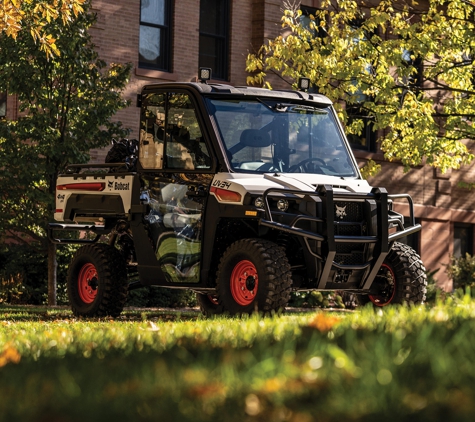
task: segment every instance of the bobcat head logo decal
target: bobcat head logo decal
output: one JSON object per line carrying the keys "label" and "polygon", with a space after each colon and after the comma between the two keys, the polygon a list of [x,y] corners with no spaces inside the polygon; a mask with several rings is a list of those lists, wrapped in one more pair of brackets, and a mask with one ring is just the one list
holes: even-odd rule
{"label": "bobcat head logo decal", "polygon": [[347,215],[346,210],[346,206],[342,207],[335,205],[336,209],[336,217],[342,219]]}

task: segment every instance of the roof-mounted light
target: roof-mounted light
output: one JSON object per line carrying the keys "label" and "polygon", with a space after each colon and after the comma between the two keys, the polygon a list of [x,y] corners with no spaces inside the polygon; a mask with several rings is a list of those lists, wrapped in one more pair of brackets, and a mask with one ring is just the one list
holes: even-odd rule
{"label": "roof-mounted light", "polygon": [[199,68],[199,78],[200,82],[204,83],[208,83],[206,82],[211,79],[212,71],[212,69],[210,68],[206,68],[203,67]]}
{"label": "roof-mounted light", "polygon": [[311,79],[302,77],[302,78],[299,79],[298,83],[298,87],[299,91],[307,91],[310,87],[310,80]]}

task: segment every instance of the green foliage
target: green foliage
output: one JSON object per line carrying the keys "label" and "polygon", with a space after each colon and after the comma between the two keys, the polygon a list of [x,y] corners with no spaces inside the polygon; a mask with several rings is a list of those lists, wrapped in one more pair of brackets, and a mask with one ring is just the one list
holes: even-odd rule
{"label": "green foliage", "polygon": [[310,292],[292,292],[290,300],[288,306],[298,308],[345,308],[345,305],[343,303],[342,298],[337,292],[333,291],[312,291]]}
{"label": "green foliage", "polygon": [[128,80],[130,65],[112,64],[108,66],[98,58],[88,30],[95,21],[95,16],[87,10],[72,23],[64,27],[59,21],[51,21],[46,29],[58,38],[57,46],[62,52],[62,56],[48,58],[38,48],[28,33],[20,32],[16,40],[9,37],[0,37],[0,60],[2,67],[0,78],[0,90],[18,95],[20,115],[17,121],[0,120],[0,158],[2,193],[0,204],[0,232],[15,236],[18,241],[35,240],[45,242],[45,227],[52,219],[56,177],[69,163],[88,162],[90,149],[108,145],[112,137],[126,134],[120,123],[109,121],[112,115],[127,104],[121,97],[121,91]]}
{"label": "green foliage", "polygon": [[462,189],[466,189],[470,191],[474,189],[475,189],[475,183],[462,181],[460,181],[457,183],[457,187]]}
{"label": "green foliage", "polygon": [[131,65],[112,64],[108,66],[99,58],[88,31],[97,18],[89,11],[90,4],[84,4],[85,10],[70,25],[65,25],[58,19],[49,21],[42,29],[57,40],[56,45],[62,55],[48,57],[37,46],[27,29],[20,30],[15,40],[11,37],[0,37],[0,61],[2,68],[0,75],[0,89],[18,97],[20,115],[16,121],[0,120],[0,183],[2,187],[0,201],[0,232],[4,238],[13,238],[15,242],[28,244],[33,243],[46,254],[48,245],[46,230],[48,223],[53,220],[56,180],[57,176],[69,163],[83,163],[89,161],[89,149],[109,145],[111,137],[123,137],[127,132],[119,122],[112,122],[111,117],[128,103],[121,98],[121,92],[127,83]]}
{"label": "green foliage", "polygon": [[475,302],[466,295],[431,307],[410,307],[396,306],[375,310],[369,306],[352,313],[339,314],[323,312],[265,318],[220,318],[205,320],[184,316],[176,322],[165,321],[165,316],[146,314],[142,320],[129,313],[114,321],[97,320],[87,321],[76,320],[67,311],[0,307],[0,371],[2,378],[0,389],[1,421],[67,420],[72,421],[132,420],[209,421],[305,421],[310,420],[395,421],[472,421],[475,408],[473,346],[472,334],[475,327]]}
{"label": "green foliage", "polygon": [[[5,244],[0,247],[0,303],[38,305],[47,304],[47,258],[41,250],[40,245],[30,244]],[[189,290],[158,288],[153,286],[134,290],[129,292],[126,306],[137,307],[165,307],[178,308],[193,307],[197,304],[195,294]],[[58,249],[57,258],[58,263],[57,274],[58,293],[57,300],[58,305],[68,305],[67,291],[66,287],[68,267],[73,256],[78,247],[77,245],[64,245]]]}
{"label": "green foliage", "polygon": [[427,283],[426,302],[424,303],[432,304],[436,303],[437,300],[442,299],[448,294],[437,286],[437,282],[435,276],[441,269],[437,269],[433,271],[426,271],[427,277]]}
{"label": "green foliage", "polygon": [[61,6],[58,0],[38,0],[34,1],[28,0],[3,0],[0,10],[0,35],[4,34],[15,40],[22,29],[29,32],[34,42],[39,44],[39,49],[43,51],[46,56],[60,55],[60,53],[51,34],[47,32],[48,24],[52,20],[57,20],[61,19],[63,25],[67,25],[73,18],[83,11],[82,6],[86,0],[61,0]]}
{"label": "green foliage", "polygon": [[371,159],[367,161],[367,162],[360,170],[361,174],[364,179],[367,179],[368,177],[376,175],[381,169],[381,165],[376,163],[374,160]]}
{"label": "green foliage", "polygon": [[[46,303],[47,291],[47,258],[40,247],[35,248],[36,244],[5,244],[0,247],[0,303],[40,305]],[[57,257],[58,263],[57,273],[58,293],[58,304],[68,304],[66,288],[66,284],[68,265],[74,253],[76,247],[71,245],[66,245],[59,250]]]}
{"label": "green foliage", "polygon": [[[379,140],[388,160],[400,160],[406,168],[426,163],[445,171],[470,162],[473,157],[461,140],[475,138],[475,128],[471,123],[475,110],[474,64],[475,24],[472,18],[475,4],[461,0],[431,0],[422,3],[385,0],[368,7],[367,3],[342,0],[334,1],[325,0],[307,25],[302,25],[299,7],[287,4],[282,21],[282,34],[261,47],[257,54],[250,54],[247,59],[248,84],[269,85],[268,75],[276,74],[293,86],[300,77],[308,77],[317,91],[327,96],[334,101],[343,121],[348,122],[347,108],[343,105],[357,107],[361,115],[369,115],[375,130],[384,129],[384,134]],[[348,132],[358,134],[362,129],[362,120],[356,119],[346,127]],[[443,102],[437,93],[443,93]],[[423,61],[423,71],[418,70]]]}
{"label": "green foliage", "polygon": [[447,272],[449,276],[453,281],[454,289],[461,289],[464,291],[468,288],[475,288],[475,257],[467,253],[466,255],[458,258],[452,256],[449,264],[447,267]]}
{"label": "green foliage", "polygon": [[197,306],[196,296],[195,293],[187,289],[175,289],[161,288],[152,286],[129,291],[126,306],[137,307],[161,307],[176,308],[193,307]]}

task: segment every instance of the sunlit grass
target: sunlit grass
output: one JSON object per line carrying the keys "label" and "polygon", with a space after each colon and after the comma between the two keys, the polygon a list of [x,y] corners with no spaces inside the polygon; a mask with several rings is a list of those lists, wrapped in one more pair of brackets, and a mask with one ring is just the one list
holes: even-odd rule
{"label": "sunlit grass", "polygon": [[[130,310],[118,319],[81,320],[76,318],[66,309],[0,307],[0,408],[5,409],[0,420],[44,420],[46,415],[52,420],[104,420],[112,417],[116,420],[238,421],[383,420],[471,420],[475,410],[475,302],[468,296],[440,302],[433,306],[373,308],[368,307],[349,313],[317,311],[303,314],[286,314],[263,318],[259,317],[205,319],[196,312],[173,313],[153,310]],[[24,397],[29,406],[18,405]]]}

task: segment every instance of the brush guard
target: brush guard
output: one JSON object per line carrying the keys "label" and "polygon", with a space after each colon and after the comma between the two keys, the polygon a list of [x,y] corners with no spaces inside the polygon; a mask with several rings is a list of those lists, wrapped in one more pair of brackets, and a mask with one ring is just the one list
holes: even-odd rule
{"label": "brush guard", "polygon": [[[303,238],[309,253],[324,263],[316,284],[316,289],[334,289],[334,286],[328,286],[330,273],[333,269],[347,271],[362,271],[364,275],[357,290],[369,291],[372,284],[394,241],[415,233],[421,230],[421,225],[415,223],[414,210],[412,198],[407,194],[389,195],[384,188],[373,188],[370,193],[335,192],[331,185],[319,185],[315,191],[307,191],[272,188],[266,190],[263,194],[265,217],[259,220],[259,225],[291,234]],[[335,234],[335,224],[340,223],[335,218],[335,204],[336,200],[351,202],[374,201],[377,210],[376,221],[376,235],[356,236]],[[286,196],[302,197],[307,196],[321,198],[323,218],[297,214],[290,224],[283,224],[275,221],[271,212],[268,199],[271,193]],[[372,258],[361,264],[342,264],[334,261],[337,253],[337,244],[372,244]],[[402,216],[389,209],[389,200],[404,199],[408,202],[410,215],[408,228],[404,226]],[[320,234],[296,227],[301,221],[306,221],[323,224],[325,235]],[[326,256],[320,255],[313,251],[309,243],[310,240],[321,242],[326,245]],[[340,283],[338,289],[345,289],[344,283]],[[389,233],[390,226],[397,230],[393,233]],[[364,216],[368,219],[372,217]]]}

